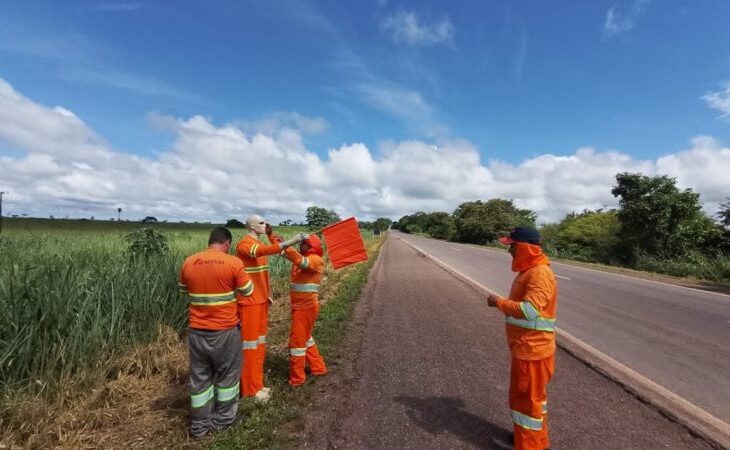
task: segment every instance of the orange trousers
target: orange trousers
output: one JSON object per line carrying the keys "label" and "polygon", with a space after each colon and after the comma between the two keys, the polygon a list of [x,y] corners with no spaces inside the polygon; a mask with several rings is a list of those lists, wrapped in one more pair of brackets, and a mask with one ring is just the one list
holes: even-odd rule
{"label": "orange trousers", "polygon": [[535,361],[512,359],[511,368],[509,394],[509,401],[514,427],[514,450],[542,450],[551,447],[548,435],[547,408],[547,386],[554,373],[554,354],[547,358]]}
{"label": "orange trousers", "polygon": [[243,355],[243,362],[241,372],[241,397],[252,397],[264,387],[263,373],[266,350],[266,339],[268,323],[268,303],[239,306],[239,317],[241,322],[242,336],[241,346]]}
{"label": "orange trousers", "polygon": [[292,318],[289,344],[290,358],[289,356],[290,368],[289,384],[293,386],[300,386],[306,381],[305,364],[308,363],[313,375],[323,375],[327,373],[327,368],[312,336],[312,333],[320,308],[319,302],[312,307],[304,309],[292,309]]}

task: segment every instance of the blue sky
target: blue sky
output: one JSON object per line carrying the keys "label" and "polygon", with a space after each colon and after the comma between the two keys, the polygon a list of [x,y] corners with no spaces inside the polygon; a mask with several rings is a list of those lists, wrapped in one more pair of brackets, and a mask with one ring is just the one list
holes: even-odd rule
{"label": "blue sky", "polygon": [[[0,3],[0,78],[25,99],[50,109],[57,105],[73,113],[113,151],[155,160],[181,144],[181,131],[168,123],[200,116],[217,128],[231,126],[250,135],[261,133],[275,136],[283,129],[294,129],[307,151],[329,163],[329,151],[362,142],[377,164],[385,161],[384,153],[406,142],[418,142],[430,147],[449,147],[448,143],[465,142],[479,157],[476,163],[492,172],[491,160],[517,167],[542,155],[571,156],[581,147],[618,152],[636,162],[651,161],[655,170],[659,158],[693,148],[696,136],[710,136],[719,148],[730,141],[730,88],[724,84],[730,79],[730,1],[697,2],[648,0],[519,2],[513,1],[454,2],[390,1],[219,1],[215,2],[21,1]],[[41,151],[16,139],[10,130],[0,137],[0,155],[16,159]],[[351,211],[365,215],[407,212],[407,204],[378,211],[353,207]],[[434,203],[432,208],[450,208],[457,198]],[[226,215],[229,210],[216,210],[201,214]],[[416,199],[438,199],[434,192]],[[115,196],[108,201],[128,202]],[[415,202],[427,210],[430,204]],[[271,214],[287,214],[274,208]]]}

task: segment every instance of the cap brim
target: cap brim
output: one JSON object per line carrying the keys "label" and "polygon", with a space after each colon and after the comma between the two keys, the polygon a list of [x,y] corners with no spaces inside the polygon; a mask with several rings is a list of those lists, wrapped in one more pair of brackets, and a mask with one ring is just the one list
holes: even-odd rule
{"label": "cap brim", "polygon": [[500,242],[505,245],[510,245],[514,243],[515,241],[508,236],[504,236],[504,237],[499,238],[499,242]]}

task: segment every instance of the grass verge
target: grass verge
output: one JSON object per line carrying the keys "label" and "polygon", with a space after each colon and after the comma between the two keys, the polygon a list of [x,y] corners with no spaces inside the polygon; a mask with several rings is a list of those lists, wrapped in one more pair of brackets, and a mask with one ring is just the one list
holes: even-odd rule
{"label": "grass verge", "polygon": [[[27,448],[31,449],[60,448],[67,449],[122,448],[227,449],[290,448],[295,446],[298,433],[303,427],[303,415],[317,391],[317,382],[313,376],[303,388],[292,392],[288,387],[288,351],[287,344],[290,319],[288,293],[278,279],[274,290],[278,299],[270,313],[269,345],[266,366],[266,382],[274,391],[270,404],[259,405],[247,400],[241,401],[241,412],[247,419],[237,427],[208,440],[196,441],[187,438],[187,424],[189,408],[187,346],[185,337],[169,326],[159,327],[157,339],[151,343],[138,346],[119,358],[106,371],[106,381],[96,386],[91,382],[82,386],[75,380],[61,380],[58,384],[59,395],[50,397],[21,392],[2,397],[0,405],[0,449]],[[344,339],[354,307],[385,239],[366,240],[370,258],[368,262],[337,271],[329,268],[323,280],[321,299],[322,307],[314,334],[331,372],[336,372],[339,358],[338,347]],[[18,426],[5,427],[9,422]]]}

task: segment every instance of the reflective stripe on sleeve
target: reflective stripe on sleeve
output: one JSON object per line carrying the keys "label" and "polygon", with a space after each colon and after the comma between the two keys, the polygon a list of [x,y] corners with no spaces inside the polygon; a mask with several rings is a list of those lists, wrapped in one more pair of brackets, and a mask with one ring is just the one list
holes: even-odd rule
{"label": "reflective stripe on sleeve", "polygon": [[237,383],[233,386],[226,388],[216,387],[217,395],[217,401],[222,402],[230,401],[238,396],[240,391],[240,382],[235,382]]}
{"label": "reflective stripe on sleeve", "polygon": [[260,335],[258,338],[257,343],[260,344],[266,344],[266,340],[267,336],[265,335]]}
{"label": "reflective stripe on sleeve", "polygon": [[319,292],[320,285],[312,283],[306,284],[296,284],[292,283],[290,286],[290,290],[293,292]]}
{"label": "reflective stripe on sleeve", "polygon": [[302,261],[300,262],[299,267],[302,269],[307,269],[309,266],[309,261],[307,257],[303,257]]}
{"label": "reflective stripe on sleeve", "polygon": [[228,303],[236,300],[235,294],[232,290],[231,292],[210,294],[188,293],[190,304],[196,306],[216,306]]}
{"label": "reflective stripe on sleeve", "polygon": [[307,348],[314,346],[315,345],[315,341],[312,336],[307,340],[306,345]]}
{"label": "reflective stripe on sleeve", "polygon": [[252,295],[254,291],[254,286],[251,280],[250,280],[243,286],[236,289],[242,294],[242,295],[247,297]]}
{"label": "reflective stripe on sleeve", "polygon": [[289,350],[290,352],[290,356],[295,357],[302,357],[306,356],[306,348],[290,348]]}
{"label": "reflective stripe on sleeve", "polygon": [[520,307],[527,320],[534,320],[539,317],[539,312],[532,304],[532,303],[527,300],[523,300],[520,304]]}
{"label": "reflective stripe on sleeve", "polygon": [[542,430],[542,418],[536,419],[526,415],[514,410],[511,410],[512,419],[515,424],[529,430],[533,430],[537,431]]}
{"label": "reflective stripe on sleeve", "polygon": [[243,340],[241,344],[241,348],[244,350],[256,350],[258,347],[258,340],[248,341]]}
{"label": "reflective stripe on sleeve", "polygon": [[547,413],[547,401],[543,401],[545,402],[542,402],[542,413],[545,414]]}
{"label": "reflective stripe on sleeve", "polygon": [[191,408],[200,408],[206,405],[209,401],[213,399],[214,396],[213,385],[212,385],[200,393],[191,395]]}
{"label": "reflective stripe on sleeve", "polygon": [[533,320],[518,319],[511,316],[506,316],[506,322],[512,325],[524,328],[542,331],[550,332],[554,332],[555,323],[555,319],[548,319],[540,317]]}
{"label": "reflective stripe on sleeve", "polygon": [[264,272],[268,271],[269,267],[268,265],[261,265],[263,266],[249,267],[245,267],[245,271],[248,273],[257,273]]}
{"label": "reflective stripe on sleeve", "polygon": [[250,252],[249,254],[251,258],[255,258],[256,256],[256,252],[259,246],[259,244],[253,244],[250,250]]}

